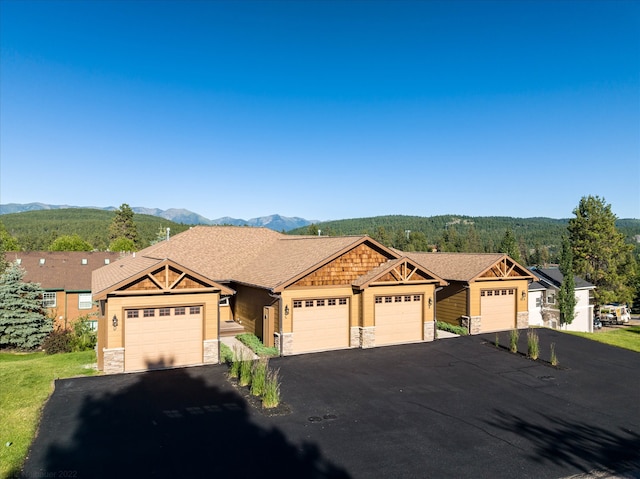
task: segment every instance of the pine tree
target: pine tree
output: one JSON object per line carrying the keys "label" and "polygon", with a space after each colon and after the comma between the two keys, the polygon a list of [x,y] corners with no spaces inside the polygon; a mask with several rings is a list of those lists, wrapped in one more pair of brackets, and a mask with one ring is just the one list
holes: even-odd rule
{"label": "pine tree", "polygon": [[123,203],[120,208],[116,210],[115,215],[109,227],[109,236],[110,242],[120,238],[124,238],[132,241],[134,245],[138,245],[139,239],[136,225],[133,220],[134,214],[133,210],[129,206],[127,203]]}
{"label": "pine tree", "polygon": [[559,269],[563,276],[563,280],[558,293],[558,299],[561,324],[571,324],[575,316],[575,308],[577,301],[575,294],[575,281],[573,263],[573,256],[568,238],[565,235],[562,240],[562,246]]}
{"label": "pine tree", "polygon": [[520,260],[519,248],[515,237],[511,229],[507,229],[504,235],[499,248],[499,252],[507,255],[518,263]]}
{"label": "pine tree", "polygon": [[635,260],[632,256],[632,245],[625,244],[624,235],[618,231],[615,225],[616,217],[611,210],[611,205],[606,204],[604,199],[597,196],[588,196],[582,198],[577,208],[573,212],[576,218],[571,218],[568,225],[569,235],[572,250],[575,273],[596,286],[594,293],[596,304],[600,305],[612,302],[630,303],[633,298],[633,278],[635,271]]}
{"label": "pine tree", "polygon": [[37,283],[23,283],[24,272],[17,263],[12,263],[0,277],[0,347],[14,347],[22,349],[32,349],[38,347],[53,329],[53,319],[47,318],[42,304],[43,298],[43,291]]}

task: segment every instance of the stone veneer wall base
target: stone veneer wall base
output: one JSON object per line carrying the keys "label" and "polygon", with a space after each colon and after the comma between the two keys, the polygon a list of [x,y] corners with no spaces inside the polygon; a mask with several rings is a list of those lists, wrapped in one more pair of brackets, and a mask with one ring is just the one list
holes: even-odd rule
{"label": "stone veneer wall base", "polygon": [[517,315],[517,321],[516,326],[519,330],[520,329],[528,328],[529,324],[529,313],[528,311],[524,311],[522,312],[518,312]]}
{"label": "stone veneer wall base", "polygon": [[125,348],[110,348],[112,349],[103,348],[104,360],[103,365],[103,369],[105,374],[115,374],[124,372],[124,356]]}
{"label": "stone veneer wall base", "polygon": [[215,339],[216,340],[203,340],[203,364],[215,364],[219,363],[219,340]]}
{"label": "stone veneer wall base", "polygon": [[435,337],[435,321],[429,321],[423,323],[423,340],[426,341],[434,341]]}
{"label": "stone veneer wall base", "polygon": [[371,327],[360,327],[360,347],[364,349],[364,348],[368,348],[375,347],[375,326]]}
{"label": "stone veneer wall base", "polygon": [[361,328],[357,326],[355,327],[351,327],[350,330],[350,347],[352,348],[356,348],[360,347],[361,341]]}

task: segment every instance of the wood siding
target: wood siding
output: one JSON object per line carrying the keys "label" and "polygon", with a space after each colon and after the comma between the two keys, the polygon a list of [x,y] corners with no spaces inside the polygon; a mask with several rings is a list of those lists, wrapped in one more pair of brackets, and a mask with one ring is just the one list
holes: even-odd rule
{"label": "wood siding", "polygon": [[452,283],[437,293],[437,298],[436,319],[453,325],[460,326],[460,320],[462,316],[468,315],[467,295],[468,291],[464,283],[458,282]]}
{"label": "wood siding", "polygon": [[246,332],[254,334],[261,339],[263,334],[262,330],[263,308],[267,306],[277,305],[277,299],[269,295],[269,290],[237,284],[232,284],[231,287],[238,292],[235,297],[233,312],[236,320],[244,327]]}
{"label": "wood siding", "polygon": [[342,255],[338,258],[296,282],[293,286],[306,287],[341,285],[350,284],[355,280],[364,274],[385,262],[390,258],[369,244],[363,243]]}

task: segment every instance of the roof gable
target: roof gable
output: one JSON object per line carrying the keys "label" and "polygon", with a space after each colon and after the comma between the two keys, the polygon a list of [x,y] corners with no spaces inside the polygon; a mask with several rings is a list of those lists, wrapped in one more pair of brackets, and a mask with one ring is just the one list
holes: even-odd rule
{"label": "roof gable", "polygon": [[220,291],[225,294],[233,294],[232,290],[201,275],[170,260],[162,260],[146,269],[111,286],[111,287],[94,294],[94,299],[101,299],[110,294],[128,295],[133,294],[160,294],[190,292]]}
{"label": "roof gable", "polygon": [[381,264],[376,268],[354,281],[353,285],[361,289],[369,286],[397,284],[416,284],[433,283],[446,286],[446,282],[432,273],[427,271],[408,258],[404,257],[390,260]]}
{"label": "roof gable", "polygon": [[527,279],[534,280],[535,278],[529,271],[506,255],[499,253],[484,253],[480,254],[466,253],[438,253],[408,252],[404,254],[435,274],[448,281],[472,282],[480,280],[513,279]]}

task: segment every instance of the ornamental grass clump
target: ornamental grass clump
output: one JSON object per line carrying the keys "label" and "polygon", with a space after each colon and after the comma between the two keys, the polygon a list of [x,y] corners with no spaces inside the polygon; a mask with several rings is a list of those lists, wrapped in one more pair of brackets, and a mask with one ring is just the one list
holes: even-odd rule
{"label": "ornamental grass clump", "polygon": [[280,402],[280,393],[279,370],[267,370],[265,385],[265,389],[262,398],[262,403],[264,408],[273,408],[278,406]]}
{"label": "ornamental grass clump", "polygon": [[558,366],[559,364],[555,349],[555,343],[551,343],[550,348],[550,362],[552,366]]}
{"label": "ornamental grass clump", "polygon": [[518,329],[512,329],[510,332],[510,352],[515,353],[517,353],[518,349],[519,331]]}
{"label": "ornamental grass clump", "polygon": [[229,371],[229,377],[235,379],[239,378],[240,374],[240,369],[242,362],[242,354],[240,349],[236,346],[234,346],[233,351],[231,363]]}
{"label": "ornamental grass clump", "polygon": [[498,348],[499,348],[499,336],[497,332],[495,335],[495,347]]}
{"label": "ornamental grass clump", "polygon": [[251,376],[251,386],[250,391],[252,395],[256,396],[260,396],[264,395],[267,373],[268,375],[268,359],[262,358],[258,360],[253,362]]}
{"label": "ornamental grass clump", "polygon": [[249,359],[245,359],[243,358],[240,362],[239,371],[238,384],[241,386],[249,386],[251,383],[252,375],[252,371],[253,361]]}
{"label": "ornamental grass clump", "polygon": [[528,357],[534,360],[537,360],[539,356],[539,338],[537,332],[533,329],[529,329],[527,333]]}

